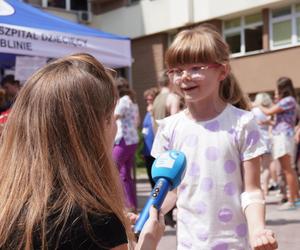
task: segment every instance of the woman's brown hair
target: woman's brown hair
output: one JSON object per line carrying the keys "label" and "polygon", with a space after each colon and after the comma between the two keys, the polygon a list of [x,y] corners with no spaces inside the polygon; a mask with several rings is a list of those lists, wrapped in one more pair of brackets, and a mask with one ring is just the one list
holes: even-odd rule
{"label": "woman's brown hair", "polygon": [[[93,57],[87,54],[75,54],[52,62],[38,71],[29,79],[21,90],[12,109],[0,143],[0,249],[24,249],[28,250],[33,248],[33,237],[35,230],[39,229],[42,249],[47,249],[47,231],[65,224],[73,210],[79,208],[88,225],[87,214],[92,213],[103,215],[113,213],[118,217],[125,227],[130,238],[130,229],[124,215],[122,191],[119,181],[117,170],[114,164],[105,139],[104,131],[110,121],[117,99],[117,95],[112,78],[102,65]],[[55,221],[50,225],[46,220],[53,214],[57,215]]]}
{"label": "woman's brown hair", "polygon": [[[187,64],[209,63],[224,64],[229,65],[229,59],[230,51],[228,45],[214,26],[206,24],[188,30],[184,30],[177,34],[175,39],[166,52],[165,61],[168,68],[176,67],[180,65]],[[244,109],[248,109],[248,105],[243,93],[237,82],[233,77],[232,74],[228,74],[227,78],[220,82],[219,91],[219,95],[222,100],[235,106]]]}
{"label": "woman's brown hair", "polygon": [[292,97],[296,98],[296,95],[292,80],[290,78],[286,77],[280,77],[277,81],[277,87],[279,98],[281,99],[288,96],[292,96]]}

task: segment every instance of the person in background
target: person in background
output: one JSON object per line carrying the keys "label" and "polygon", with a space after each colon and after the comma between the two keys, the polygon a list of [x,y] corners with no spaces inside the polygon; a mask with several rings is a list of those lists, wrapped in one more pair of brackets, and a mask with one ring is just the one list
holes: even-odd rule
{"label": "person in background", "polygon": [[1,111],[0,114],[0,136],[2,133],[2,131],[4,127],[4,123],[5,124],[8,117],[9,112],[10,111],[5,108],[2,107],[5,107],[6,99],[5,91],[1,86],[0,91],[0,109],[5,111]]}
{"label": "person in background", "polygon": [[129,86],[128,81],[124,78],[120,77],[116,79],[116,84],[118,92],[119,98],[115,110],[114,114],[117,121],[117,133],[115,139],[115,143],[113,149],[113,156],[119,170],[120,177],[122,181],[126,198],[127,203],[128,211],[135,212],[137,209],[137,201],[135,185],[134,181],[132,177],[132,172],[134,165],[134,160],[135,154],[139,140],[138,133],[138,127],[140,120],[139,115],[139,111],[138,106],[136,100],[135,93]]}
{"label": "person in background", "polygon": [[172,115],[180,111],[181,101],[180,103],[181,97],[174,92],[173,92],[167,75],[165,71],[164,71],[162,72],[161,72],[159,77],[158,84],[160,89],[159,93],[154,100],[152,110],[153,122],[154,132],[156,133],[158,125],[158,121],[170,115]]}
{"label": "person in background", "polygon": [[254,115],[259,127],[262,139],[266,145],[267,149],[266,153],[261,156],[261,177],[262,187],[265,197],[268,193],[268,191],[269,185],[268,187],[270,176],[270,164],[272,160],[272,143],[270,135],[270,126],[272,125],[271,116],[266,116],[263,112],[259,107],[261,106],[269,108],[272,104],[272,100],[269,94],[265,93],[258,93],[255,97],[255,98],[252,110],[251,110]]}
{"label": "person in background", "polygon": [[[173,91],[174,89],[170,82],[165,70],[160,73],[158,84],[160,88],[159,93],[154,100],[152,110],[153,122],[154,134],[156,133],[158,126],[160,120],[171,115],[175,114],[179,112],[182,106],[181,97]],[[173,214],[174,208],[168,212],[165,216],[166,225],[173,227],[176,225],[176,221],[173,218]]]}
{"label": "person in background", "polygon": [[156,157],[162,153],[173,149],[182,151],[186,156],[187,161],[186,174],[177,189],[169,191],[161,209],[164,214],[177,203],[177,249],[249,249],[250,244],[253,250],[268,249],[277,249],[277,243],[272,231],[265,227],[265,212],[264,197],[260,187],[260,155],[265,154],[266,148],[260,138],[260,134],[253,114],[246,110],[249,106],[239,86],[230,73],[230,59],[229,47],[222,36],[211,26],[203,25],[179,32],[165,54],[165,61],[168,68],[168,74],[170,81],[184,97],[187,109],[174,115],[167,117],[161,121],[154,141],[151,154]]}
{"label": "person in background", "polygon": [[6,110],[10,108],[13,104],[15,100],[17,95],[21,88],[20,82],[16,80],[15,81],[14,75],[7,75],[2,79],[1,84],[2,88],[5,90],[6,96],[6,101],[4,105],[1,109],[1,112]]}
{"label": "person in background", "polygon": [[147,104],[147,111],[143,121],[142,133],[143,135],[143,149],[142,153],[144,158],[148,177],[152,188],[154,187],[155,183],[152,178],[151,171],[152,165],[155,159],[151,155],[151,151],[153,143],[154,137],[153,121],[152,112],[153,102],[158,93],[158,88],[154,87],[147,89],[144,93],[144,98]]}
{"label": "person in background", "polygon": [[[126,215],[120,180],[112,156],[112,150],[116,129],[114,110],[117,100],[117,94],[112,76],[95,58],[87,54],[76,54],[53,61],[36,72],[25,84],[14,104],[0,141],[0,222],[0,249],[20,249],[29,250],[33,249],[50,250],[60,249],[77,250],[103,250],[107,249],[118,250],[132,249],[133,238],[129,222]],[[140,250],[155,249],[164,231],[163,216],[152,207],[149,219],[146,223],[135,248]]]}
{"label": "person in background", "polygon": [[276,83],[275,97],[278,101],[272,107],[268,108],[260,106],[260,109],[267,115],[275,115],[275,122],[272,130],[273,138],[272,136],[273,144],[273,158],[278,160],[282,169],[289,189],[290,195],[287,202],[283,204],[279,207],[279,210],[295,210],[297,205],[300,205],[298,180],[295,171],[292,166],[294,165],[294,153],[295,147],[294,130],[296,119],[296,107],[295,92],[291,78],[285,77],[280,77]]}

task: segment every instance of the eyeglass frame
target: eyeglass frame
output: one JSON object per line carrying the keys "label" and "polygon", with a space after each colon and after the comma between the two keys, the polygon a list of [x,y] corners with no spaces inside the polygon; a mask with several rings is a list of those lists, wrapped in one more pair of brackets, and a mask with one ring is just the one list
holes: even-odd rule
{"label": "eyeglass frame", "polygon": [[[196,64],[194,64],[187,69],[182,69],[180,75],[176,76],[178,78],[182,78],[184,71],[186,71],[191,77],[191,74],[187,72],[191,70],[190,69],[194,67],[198,67],[199,69],[200,70],[204,72],[209,69],[212,68],[217,68],[223,65],[218,63],[217,63],[214,63],[210,64],[199,66]],[[166,73],[170,80],[173,81],[174,76],[172,72],[173,71],[180,68],[172,68],[168,70],[167,69]]]}

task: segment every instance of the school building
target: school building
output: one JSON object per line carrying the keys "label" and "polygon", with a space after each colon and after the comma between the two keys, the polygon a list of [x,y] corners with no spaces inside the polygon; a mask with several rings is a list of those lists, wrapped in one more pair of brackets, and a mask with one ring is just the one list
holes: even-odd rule
{"label": "school building", "polygon": [[[84,1],[64,0],[60,1],[48,0],[27,0],[31,3],[37,2],[48,10],[72,19],[71,14],[75,14],[77,20],[104,31],[127,36],[132,39],[132,50],[133,62],[130,76],[134,88],[137,92],[142,111],[144,107],[142,91],[156,84],[159,74],[164,68],[164,53],[178,31],[205,23],[214,24],[220,31],[230,46],[232,53],[231,67],[234,73],[243,89],[246,93],[252,94],[263,91],[274,91],[276,80],[281,76],[289,76],[293,81],[296,88],[300,89],[300,0],[294,0],[98,0]],[[76,2],[86,3],[84,10],[71,10]],[[64,6],[55,6],[55,2],[64,2]]]}

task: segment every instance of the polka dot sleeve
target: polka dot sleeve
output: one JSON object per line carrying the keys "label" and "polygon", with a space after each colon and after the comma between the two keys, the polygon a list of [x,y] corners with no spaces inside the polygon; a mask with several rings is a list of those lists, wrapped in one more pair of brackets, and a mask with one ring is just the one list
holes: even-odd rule
{"label": "polka dot sleeve", "polygon": [[240,155],[241,160],[244,161],[249,160],[263,154],[267,152],[267,148],[262,139],[261,136],[258,126],[252,113],[248,113],[248,114],[243,116],[241,119],[240,127],[238,135],[238,140]]}
{"label": "polka dot sleeve", "polygon": [[170,144],[170,128],[168,128],[167,124],[166,119],[162,119],[164,120],[159,121],[159,126],[156,134],[154,140],[151,152],[151,155],[155,158],[159,156],[162,153],[166,151],[171,149]]}

